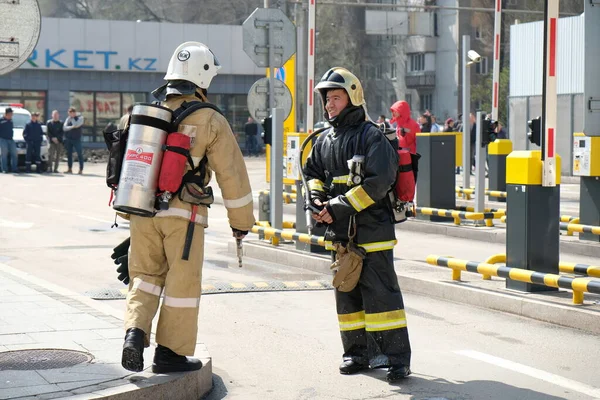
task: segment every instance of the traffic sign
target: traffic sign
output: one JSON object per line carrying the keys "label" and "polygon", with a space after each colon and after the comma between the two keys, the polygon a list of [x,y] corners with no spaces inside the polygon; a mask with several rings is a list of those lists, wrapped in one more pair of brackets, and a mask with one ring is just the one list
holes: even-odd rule
{"label": "traffic sign", "polygon": [[[253,118],[258,121],[261,121],[270,115],[269,98],[269,84],[271,80],[268,78],[261,78],[253,84],[248,94],[247,102],[249,111]],[[274,84],[274,98],[275,104],[274,108],[283,108],[284,118],[285,120],[290,114],[292,107],[292,95],[285,83],[277,79],[273,79]]]}
{"label": "traffic sign", "polygon": [[[243,24],[243,49],[258,67],[263,67],[280,68],[296,51],[296,29],[294,25],[286,16],[282,10],[274,8],[257,8],[246,20]],[[273,51],[273,65],[269,65],[269,51],[270,47]],[[274,43],[270,43],[270,37]]]}
{"label": "traffic sign", "polygon": [[0,0],[0,75],[8,73],[16,69],[29,58],[36,46],[39,38],[41,27],[41,18],[39,6],[37,0]]}

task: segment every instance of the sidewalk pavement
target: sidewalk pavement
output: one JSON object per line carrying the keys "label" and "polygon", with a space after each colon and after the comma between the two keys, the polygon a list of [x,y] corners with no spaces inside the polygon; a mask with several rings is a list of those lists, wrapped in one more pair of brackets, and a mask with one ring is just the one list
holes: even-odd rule
{"label": "sidewalk pavement", "polygon": [[198,399],[212,387],[212,367],[210,357],[204,345],[198,344],[196,356],[202,359],[204,366],[197,374],[181,374],[157,375],[149,372],[154,351],[153,345],[144,352],[146,370],[139,373],[131,373],[120,366],[121,349],[124,335],[123,323],[119,314],[115,309],[43,281],[0,263],[0,399],[39,400],[65,398],[72,400],[97,398],[124,399]]}

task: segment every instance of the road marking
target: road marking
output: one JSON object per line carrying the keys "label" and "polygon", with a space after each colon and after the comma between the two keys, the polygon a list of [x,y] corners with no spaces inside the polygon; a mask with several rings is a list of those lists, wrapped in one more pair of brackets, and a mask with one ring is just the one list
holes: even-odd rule
{"label": "road marking", "polygon": [[4,197],[1,199],[6,202],[12,203],[16,203],[17,202],[16,200]]}
{"label": "road marking", "polygon": [[29,203],[25,203],[25,205],[36,208],[41,208],[41,206],[37,204]]}
{"label": "road marking", "polygon": [[56,209],[52,208],[53,209],[48,209],[51,211],[61,213],[67,213],[70,211],[60,209]]}
{"label": "road marking", "polygon": [[591,396],[593,398],[600,398],[600,389],[595,387],[538,369],[514,362],[487,354],[471,350],[460,350],[455,353],[484,362],[491,364],[526,375],[571,390]]}
{"label": "road marking", "polygon": [[16,222],[5,220],[0,219],[0,227],[8,228],[23,229],[28,229],[30,228],[35,224],[33,223]]}
{"label": "road marking", "polygon": [[110,221],[93,217],[88,216],[84,215],[78,215],[78,217],[91,220],[105,223],[112,224],[114,223],[114,221]]}

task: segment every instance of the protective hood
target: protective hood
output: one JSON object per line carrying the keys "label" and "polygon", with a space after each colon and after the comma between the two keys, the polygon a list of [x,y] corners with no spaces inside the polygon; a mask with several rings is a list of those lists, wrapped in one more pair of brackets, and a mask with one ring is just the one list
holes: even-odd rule
{"label": "protective hood", "polygon": [[402,125],[406,124],[409,120],[411,115],[410,105],[405,101],[398,101],[390,107],[391,112],[396,112],[400,115],[397,117],[393,117],[389,122]]}

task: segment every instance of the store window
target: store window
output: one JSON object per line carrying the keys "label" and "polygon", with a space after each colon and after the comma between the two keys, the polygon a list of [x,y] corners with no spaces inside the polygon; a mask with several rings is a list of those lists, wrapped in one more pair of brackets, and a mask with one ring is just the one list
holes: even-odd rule
{"label": "store window", "polygon": [[46,91],[8,91],[0,90],[0,103],[14,103],[23,104],[23,107],[30,112],[39,112],[41,122],[46,120]]}
{"label": "store window", "polygon": [[122,115],[126,113],[127,107],[136,103],[144,102],[148,99],[145,93],[129,93],[107,92],[70,92],[70,106],[74,107],[84,118],[83,133],[82,141],[87,142],[99,142],[103,143],[102,131],[110,122],[117,124]]}

